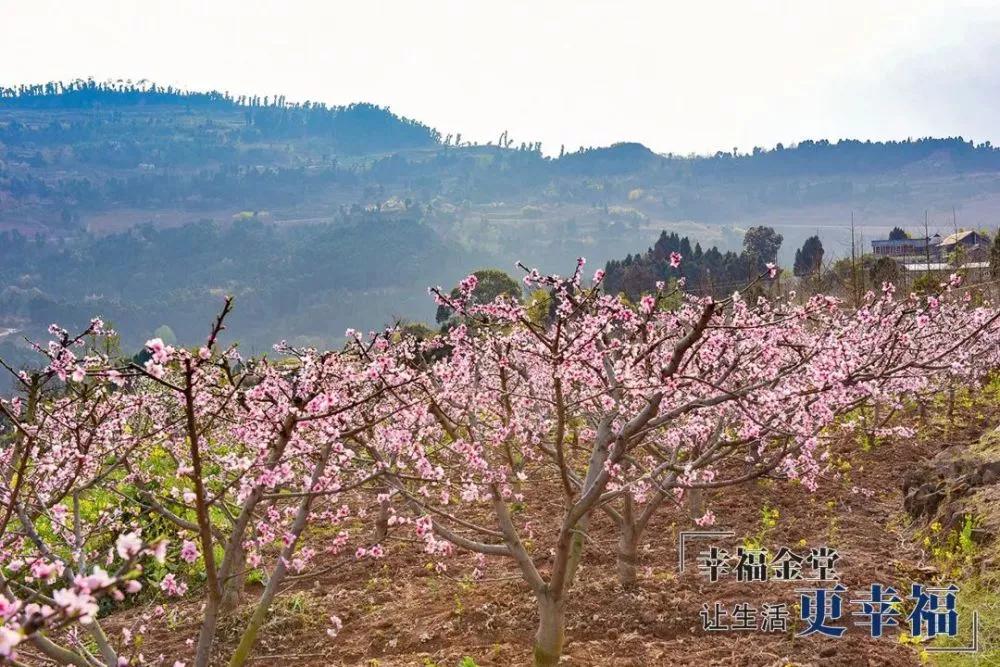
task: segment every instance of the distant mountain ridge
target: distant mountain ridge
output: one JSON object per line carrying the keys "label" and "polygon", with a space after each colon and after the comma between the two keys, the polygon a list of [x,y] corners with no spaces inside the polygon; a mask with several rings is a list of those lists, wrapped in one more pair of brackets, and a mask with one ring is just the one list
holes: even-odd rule
{"label": "distant mountain ridge", "polygon": [[[99,81],[78,79],[73,81],[0,87],[0,110],[61,110],[142,109],[148,107],[173,107],[194,110],[244,113],[247,123],[273,135],[302,133],[309,134],[333,130],[369,139],[378,134],[406,128],[411,131],[408,141],[387,147],[401,149],[442,145],[442,136],[438,131],[420,122],[393,114],[389,108],[363,102],[330,106],[321,102],[288,102],[284,95],[238,96],[216,90],[192,91],[142,80]],[[729,158],[781,165],[788,169],[800,169],[821,156],[828,172],[846,168],[897,168],[943,153],[956,162],[955,168],[959,170],[978,167],[1000,168],[1000,152],[987,141],[979,144],[960,137],[937,138],[928,137],[901,141],[827,140],[804,140],[787,148],[780,144],[771,149],[755,147],[752,152],[739,155],[720,151],[710,155],[684,156],[656,153],[639,142],[619,142],[606,147],[584,147],[561,155],[569,169],[584,162],[620,169],[623,162],[630,162],[633,168],[655,164],[660,160],[709,161]],[[508,150],[514,145],[504,132],[496,144]],[[369,146],[358,140],[354,149],[384,150],[387,146]],[[519,146],[533,148],[538,144],[530,142]]]}
{"label": "distant mountain ridge", "polygon": [[[505,130],[483,145],[369,104],[288,103],[283,96],[234,96],[224,92],[195,92],[144,82],[86,81],[0,88],[0,331],[13,328],[37,338],[53,320],[69,326],[103,314],[124,333],[124,345],[139,346],[159,325],[170,325],[181,342],[197,341],[220,293],[238,294],[236,317],[247,343],[262,349],[282,338],[323,346],[338,341],[346,327],[378,328],[398,318],[430,320],[435,306],[425,293],[428,285],[448,286],[475,269],[496,267],[513,273],[515,260],[553,272],[572,268],[576,257],[585,256],[591,266],[609,266],[609,282],[634,295],[662,274],[670,249],[691,257],[685,265],[692,288],[720,288],[746,273],[739,255],[746,229],[766,224],[783,235],[782,253],[792,253],[808,238],[819,234],[832,260],[848,246],[852,216],[863,244],[897,226],[916,232],[928,214],[932,231],[949,232],[954,226],[994,229],[1000,217],[1000,149],[956,137],[896,141],[822,140],[698,156],[662,155],[635,141],[545,154],[538,142],[516,140]],[[17,346],[21,337],[7,335],[0,347]]]}

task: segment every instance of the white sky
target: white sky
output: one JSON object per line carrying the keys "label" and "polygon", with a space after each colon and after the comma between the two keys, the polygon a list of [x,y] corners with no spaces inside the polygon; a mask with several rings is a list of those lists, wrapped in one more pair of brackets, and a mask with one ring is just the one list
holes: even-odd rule
{"label": "white sky", "polygon": [[548,153],[623,140],[641,141],[657,151],[681,153],[753,148],[808,138],[896,138],[958,135],[1000,144],[1000,2],[896,0],[816,2],[713,1],[471,0],[336,1],[176,0],[0,0],[0,85],[84,77],[148,79],[195,89],[215,89],[335,103],[372,101],[466,139],[491,140],[507,129],[515,142],[540,140]]}

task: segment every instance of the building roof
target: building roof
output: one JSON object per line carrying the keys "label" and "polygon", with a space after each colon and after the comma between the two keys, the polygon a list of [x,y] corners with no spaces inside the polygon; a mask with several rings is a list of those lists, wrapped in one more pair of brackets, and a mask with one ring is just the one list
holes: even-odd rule
{"label": "building roof", "polygon": [[871,241],[872,245],[885,246],[902,246],[920,244],[925,244],[928,240],[925,238],[908,238],[904,239],[886,239],[880,240],[876,239]]}
{"label": "building roof", "polygon": [[941,241],[940,245],[951,245],[959,242],[969,236],[977,233],[973,230],[967,230],[954,233],[945,237]]}
{"label": "building roof", "polygon": [[989,262],[973,262],[965,263],[958,268],[948,263],[925,263],[908,263],[903,265],[907,271],[921,272],[924,271],[952,271],[962,269],[968,269],[972,270],[989,268]]}
{"label": "building roof", "polygon": [[954,267],[947,263],[939,263],[935,262],[927,263],[922,263],[904,264],[904,268],[908,271],[941,271],[954,269]]}

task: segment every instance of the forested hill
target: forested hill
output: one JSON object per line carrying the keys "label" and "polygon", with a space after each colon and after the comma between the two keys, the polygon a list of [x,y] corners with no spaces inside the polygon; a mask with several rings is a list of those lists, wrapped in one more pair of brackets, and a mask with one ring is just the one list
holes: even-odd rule
{"label": "forested hill", "polygon": [[[497,136],[483,144],[457,133],[447,134],[376,105],[290,102],[281,95],[247,96],[182,90],[149,82],[74,82],[0,88],[0,331],[41,332],[53,319],[71,325],[94,313],[113,319],[133,347],[163,324],[174,329],[182,343],[198,334],[205,310],[222,291],[238,293],[237,317],[247,317],[248,342],[261,349],[282,338],[328,344],[337,340],[346,326],[377,327],[399,316],[430,321],[435,310],[424,289],[488,265],[510,271],[517,260],[560,272],[582,254],[595,266],[649,248],[665,230],[706,251],[705,267],[743,266],[736,257],[747,229],[765,224],[783,235],[784,263],[808,236],[820,235],[831,258],[844,249],[852,213],[865,243],[896,226],[913,230],[928,216],[932,229],[995,227],[1000,217],[1000,149],[961,138],[928,138],[887,142],[819,140],[693,156],[660,154],[635,141],[604,147],[551,147],[497,128]],[[662,259],[657,256],[622,272],[624,284],[645,284],[644,270]],[[6,334],[0,347],[17,337]]]}
{"label": "forested hill", "polygon": [[[396,116],[389,109],[366,103],[332,106],[319,102],[290,103],[283,95],[236,96],[220,91],[197,92],[146,82],[106,82],[82,80],[0,88],[1,138],[5,145],[42,148],[70,141],[109,138],[125,129],[118,142],[139,141],[146,135],[149,153],[137,151],[136,158],[152,158],[158,149],[156,138],[163,144],[198,137],[216,148],[248,141],[299,138],[330,139],[333,152],[358,155],[419,148],[454,147],[476,148],[477,143],[463,142],[461,134],[442,137],[438,131],[418,121]],[[850,140],[806,140],[786,149],[781,143],[771,149],[757,147],[742,153],[720,151],[708,156],[659,155],[638,143],[620,143],[609,147],[583,148],[568,154],[563,146],[558,159],[543,158],[538,142],[517,142],[504,131],[494,143],[498,148],[531,153],[539,163],[549,163],[548,174],[584,174],[598,175],[655,170],[698,178],[750,178],[810,174],[879,173],[931,159],[946,160],[955,171],[1000,169],[1000,152],[988,142],[977,144],[959,137],[881,142]],[[177,111],[188,117],[188,123],[177,117]],[[180,133],[180,137],[169,136],[168,129]]]}
{"label": "forested hill", "polygon": [[[307,136],[325,137],[337,151],[350,154],[435,146],[440,138],[436,131],[418,122],[398,117],[385,108],[370,104],[354,104],[332,107],[319,103],[290,104],[282,97],[235,97],[219,92],[192,92],[149,84],[115,83],[98,84],[92,81],[78,81],[65,85],[58,83],[0,89],[0,109],[59,112],[113,112],[109,118],[95,117],[52,121],[42,127],[16,121],[16,115],[5,128],[5,136],[48,143],[91,138],[109,133],[113,128],[131,130],[128,134],[140,140],[144,131],[157,133],[164,121],[175,130],[187,124],[170,119],[171,112],[181,111],[188,115],[205,114],[205,123],[189,128],[188,135],[210,139],[210,145],[239,141],[270,140]],[[215,115],[223,119],[236,113],[242,121],[233,133],[209,120]],[[125,116],[155,110],[163,114],[164,118],[146,117],[146,124],[129,122]]]}
{"label": "forested hill", "polygon": [[[161,229],[146,224],[118,234],[86,237],[72,244],[38,243],[15,232],[0,232],[0,311],[12,322],[86,321],[97,313],[112,322],[129,346],[146,339],[155,328],[165,325],[182,340],[199,340],[225,294],[235,296],[238,307],[233,316],[247,342],[261,350],[284,337],[301,344],[318,344],[339,338],[345,329],[363,323],[378,325],[395,315],[420,313],[429,302],[424,284],[428,266],[446,267],[437,277],[451,282],[463,277],[460,267],[448,268],[449,259],[463,255],[462,249],[407,216],[376,221],[361,215],[338,223],[284,228],[251,218],[227,226],[208,221]],[[463,253],[468,262],[489,261],[473,253]]]}

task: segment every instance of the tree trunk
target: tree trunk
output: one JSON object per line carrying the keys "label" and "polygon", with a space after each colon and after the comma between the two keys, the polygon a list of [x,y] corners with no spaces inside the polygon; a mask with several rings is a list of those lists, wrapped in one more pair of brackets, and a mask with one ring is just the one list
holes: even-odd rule
{"label": "tree trunk", "polygon": [[627,589],[635,586],[637,582],[638,548],[638,535],[633,524],[624,524],[620,531],[617,554],[617,571],[620,584]]}
{"label": "tree trunk", "polygon": [[950,387],[948,391],[947,414],[948,425],[947,430],[947,436],[950,437],[954,424],[955,398],[955,387]]}
{"label": "tree trunk", "polygon": [[373,535],[373,541],[379,543],[385,540],[388,534],[388,523],[390,516],[390,504],[388,499],[380,501],[379,513],[377,518]]}
{"label": "tree trunk", "polygon": [[99,623],[93,620],[87,627],[91,635],[98,647],[105,664],[108,667],[118,667],[119,663],[118,655],[113,648]]}
{"label": "tree trunk", "polygon": [[693,519],[700,519],[706,512],[703,494],[703,489],[697,487],[688,489],[686,491],[687,504],[689,512],[689,516]]}
{"label": "tree trunk", "polygon": [[562,600],[555,600],[547,594],[538,595],[537,602],[539,617],[539,623],[535,638],[534,653],[534,667],[546,667],[557,665],[561,657],[565,636],[565,608]]}
{"label": "tree trunk", "polygon": [[[282,550],[279,558],[249,622],[229,663],[229,667],[242,667],[249,659],[258,636],[259,631],[267,617],[270,606],[287,572],[286,564],[291,560],[297,547],[298,542],[305,527],[310,513],[313,497],[310,493],[306,493],[300,501],[295,519],[290,529],[291,539]],[[313,471],[308,487],[309,491],[315,489],[318,481],[322,478],[329,460],[333,441],[328,441],[323,448],[320,458]]]}
{"label": "tree trunk", "polygon": [[56,644],[43,635],[34,633],[29,636],[25,642],[26,644],[30,642],[33,646],[52,659],[61,665],[73,665],[76,667],[93,667],[93,663],[89,661],[83,656],[74,651],[67,649]]}
{"label": "tree trunk", "polygon": [[232,573],[227,581],[223,582],[223,593],[219,613],[224,616],[230,614],[238,608],[245,587],[246,577],[246,551],[241,544],[233,561],[231,571]]}
{"label": "tree trunk", "polygon": [[260,630],[267,617],[271,604],[286,573],[284,556],[291,551],[286,548],[275,568],[247,626],[242,635],[239,643],[229,663],[230,667],[239,667],[245,664],[248,660],[255,644]]}
{"label": "tree trunk", "polygon": [[215,597],[210,595],[206,601],[204,616],[198,640],[195,661],[194,663],[195,667],[208,667],[212,652],[218,618],[219,608],[219,600],[213,598]]}

